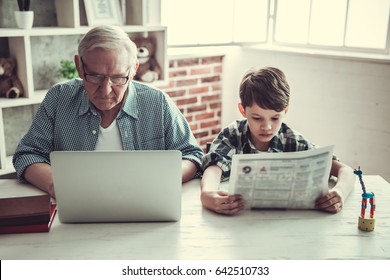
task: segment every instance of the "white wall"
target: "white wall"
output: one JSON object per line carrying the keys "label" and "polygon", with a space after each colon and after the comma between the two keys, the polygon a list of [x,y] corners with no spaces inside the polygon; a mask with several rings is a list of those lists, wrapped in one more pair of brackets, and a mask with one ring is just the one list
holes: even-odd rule
{"label": "white wall", "polygon": [[390,63],[383,63],[372,61],[367,61],[278,52],[265,50],[243,49],[236,47],[231,49],[226,56],[224,62],[222,125],[224,126],[240,116],[236,105],[238,101],[238,90],[240,79],[249,68],[254,67],[274,66],[280,68],[285,72],[291,88],[291,96],[290,109],[285,122],[303,134],[315,144],[323,146],[331,144],[335,144],[335,152],[342,161],[354,168],[360,166],[365,174],[379,174],[390,182]]}

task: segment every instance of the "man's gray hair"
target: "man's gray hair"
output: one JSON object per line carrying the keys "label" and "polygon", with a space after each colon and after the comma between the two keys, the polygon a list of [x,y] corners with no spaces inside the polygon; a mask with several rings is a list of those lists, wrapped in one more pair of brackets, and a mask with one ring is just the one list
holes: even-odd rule
{"label": "man's gray hair", "polygon": [[90,30],[82,37],[78,47],[78,52],[80,59],[87,52],[92,50],[98,48],[109,50],[120,50],[124,49],[128,52],[129,56],[130,73],[130,77],[134,76],[136,71],[135,66],[137,62],[137,48],[135,44],[131,40],[128,34],[124,30],[117,26],[104,25],[95,27]]}

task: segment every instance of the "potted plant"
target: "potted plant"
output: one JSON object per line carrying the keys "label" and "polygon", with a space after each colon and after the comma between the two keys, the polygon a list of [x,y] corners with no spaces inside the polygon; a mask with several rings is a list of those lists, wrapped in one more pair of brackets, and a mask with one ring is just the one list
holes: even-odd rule
{"label": "potted plant", "polygon": [[71,79],[76,78],[78,77],[78,73],[75,65],[73,61],[71,60],[61,60],[60,63],[60,67],[59,71],[61,76],[66,79]]}
{"label": "potted plant", "polygon": [[19,11],[14,11],[15,15],[16,23],[19,28],[26,29],[31,29],[33,24],[34,15],[33,11],[30,11],[30,0],[17,0],[19,9]]}

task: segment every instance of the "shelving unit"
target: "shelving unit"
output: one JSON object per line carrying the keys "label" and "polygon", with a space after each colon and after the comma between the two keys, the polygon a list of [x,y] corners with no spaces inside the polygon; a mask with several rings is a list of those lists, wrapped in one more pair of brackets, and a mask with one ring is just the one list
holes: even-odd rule
{"label": "shelving unit", "polygon": [[[17,63],[17,74],[24,87],[24,97],[16,99],[10,99],[0,98],[0,176],[14,172],[12,161],[12,155],[6,146],[15,145],[9,141],[15,141],[14,137],[9,140],[5,132],[10,130],[5,114],[5,110],[18,107],[33,106],[40,103],[43,99],[49,87],[53,83],[48,75],[55,73],[55,65],[59,65],[61,59],[73,59],[73,55],[77,52],[77,40],[91,28],[87,23],[84,4],[84,0],[73,0],[67,1],[55,0],[57,19],[57,27],[34,27],[29,30],[25,30],[14,28],[0,28],[0,51],[16,59]],[[168,62],[166,56],[166,27],[158,25],[151,25],[146,16],[148,13],[147,9],[152,9],[151,5],[160,2],[153,0],[125,0],[124,5],[124,24],[122,27],[129,36],[150,36],[156,39],[157,45],[155,57],[163,70],[156,84],[165,83],[167,76]],[[46,80],[48,85],[41,83]],[[47,60],[50,59],[50,66]]]}

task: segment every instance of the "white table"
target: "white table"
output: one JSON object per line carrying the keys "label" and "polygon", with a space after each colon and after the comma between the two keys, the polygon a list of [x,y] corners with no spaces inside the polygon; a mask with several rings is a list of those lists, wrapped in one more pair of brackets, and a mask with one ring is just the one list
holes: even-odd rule
{"label": "white table", "polygon": [[368,192],[375,192],[377,208],[375,213],[376,227],[373,232],[360,231],[357,226],[361,200],[361,190],[357,177],[355,190],[348,199],[343,211],[338,214],[302,210],[296,211],[246,211],[236,216],[229,217],[213,213],[201,207],[199,180],[193,180],[183,185],[183,196],[182,219],[175,223],[133,223],[111,224],[62,224],[56,219],[49,233],[36,233],[0,235],[0,259],[7,260],[16,259],[108,259],[112,260],[129,259],[161,260],[168,259],[238,259],[293,259],[297,260],[310,259],[390,259],[390,184],[381,177],[362,174]]}

